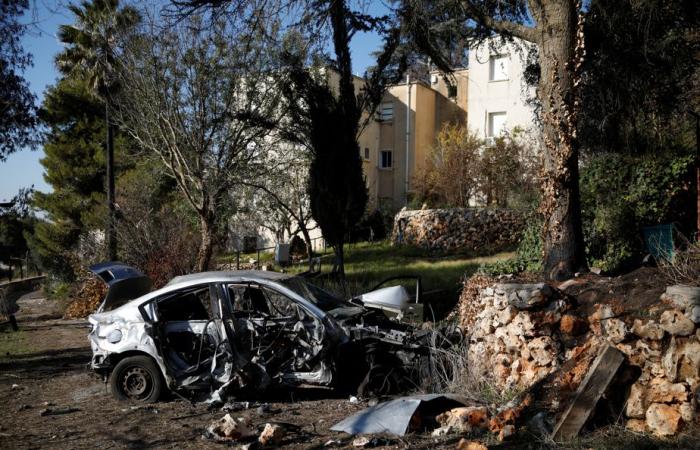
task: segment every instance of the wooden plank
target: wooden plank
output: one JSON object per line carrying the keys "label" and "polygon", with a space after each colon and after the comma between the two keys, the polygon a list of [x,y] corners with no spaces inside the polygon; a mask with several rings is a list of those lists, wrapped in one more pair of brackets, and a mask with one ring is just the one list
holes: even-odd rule
{"label": "wooden plank", "polygon": [[552,435],[554,441],[565,441],[576,437],[587,420],[624,360],[626,356],[616,348],[607,344],[592,364],[585,378],[581,383],[573,400],[557,424]]}

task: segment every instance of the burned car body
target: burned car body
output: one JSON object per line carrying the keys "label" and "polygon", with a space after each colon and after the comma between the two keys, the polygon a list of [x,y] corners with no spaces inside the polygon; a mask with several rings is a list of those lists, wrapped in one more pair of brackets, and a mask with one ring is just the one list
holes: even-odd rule
{"label": "burned car body", "polygon": [[348,302],[339,299],[301,278],[279,273],[255,271],[208,272],[176,277],[163,288],[148,293],[150,286],[139,271],[119,263],[105,263],[90,268],[109,285],[108,293],[99,311],[88,318],[93,328],[89,335],[93,352],[92,369],[109,378],[112,391],[117,398],[154,402],[165,388],[178,392],[189,390],[206,390],[213,401],[241,391],[262,390],[274,384],[311,384],[333,386],[366,395],[400,390],[415,382],[415,369],[423,364],[429,353],[427,333],[389,318],[380,310],[405,311],[408,297],[401,287],[385,288],[384,295],[378,290],[368,297]]}

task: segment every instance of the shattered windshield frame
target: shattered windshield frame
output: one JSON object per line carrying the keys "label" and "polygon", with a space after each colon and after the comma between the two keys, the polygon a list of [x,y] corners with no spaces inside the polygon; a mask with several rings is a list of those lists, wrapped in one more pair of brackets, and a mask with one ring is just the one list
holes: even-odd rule
{"label": "shattered windshield frame", "polygon": [[302,297],[310,301],[319,308],[325,312],[340,308],[357,306],[342,299],[315,285],[300,277],[293,277],[280,281],[283,285]]}

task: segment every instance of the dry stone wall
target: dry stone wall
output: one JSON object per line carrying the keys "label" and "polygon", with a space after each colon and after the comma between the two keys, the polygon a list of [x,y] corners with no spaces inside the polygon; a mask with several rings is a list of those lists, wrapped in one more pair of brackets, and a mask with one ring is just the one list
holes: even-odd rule
{"label": "dry stone wall", "polygon": [[477,302],[478,314],[467,321],[470,338],[468,361],[473,370],[481,371],[480,375],[491,378],[499,389],[527,389],[547,377],[558,390],[554,398],[566,398],[565,392],[573,393],[587,373],[590,363],[605,345],[612,344],[627,356],[627,368],[633,368],[640,377],[623,388],[628,390],[624,410],[627,428],[641,432],[650,432],[660,436],[670,436],[693,424],[698,425],[698,405],[700,388],[700,289],[681,286],[669,287],[657,306],[648,311],[648,318],[631,318],[622,310],[607,304],[597,304],[592,314],[584,315],[576,309],[576,300],[545,284],[496,284],[481,290]]}
{"label": "dry stone wall", "polygon": [[395,216],[392,233],[392,243],[399,245],[408,245],[431,250],[447,251],[458,250],[467,250],[477,252],[499,250],[517,244],[520,238],[526,222],[525,214],[517,211],[502,209],[486,209],[457,208],[447,209],[402,210]]}

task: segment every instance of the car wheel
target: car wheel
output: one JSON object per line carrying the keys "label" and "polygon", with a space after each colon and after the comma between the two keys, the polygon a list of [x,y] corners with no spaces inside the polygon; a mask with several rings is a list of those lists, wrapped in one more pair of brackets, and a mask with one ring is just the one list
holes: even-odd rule
{"label": "car wheel", "polygon": [[149,403],[157,401],[161,394],[163,386],[163,380],[159,369],[153,360],[146,356],[135,356],[125,358],[118,363],[112,372],[110,379],[110,385],[112,393],[118,400],[129,400]]}

